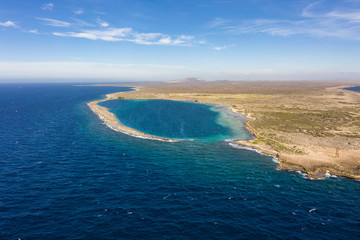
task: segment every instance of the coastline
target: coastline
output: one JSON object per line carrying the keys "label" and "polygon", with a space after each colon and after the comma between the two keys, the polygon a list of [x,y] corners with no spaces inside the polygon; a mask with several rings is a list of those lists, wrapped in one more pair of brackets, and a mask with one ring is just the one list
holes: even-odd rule
{"label": "coastline", "polygon": [[184,141],[179,139],[175,139],[165,138],[144,133],[142,132],[126,126],[121,123],[116,117],[115,115],[108,110],[108,108],[98,105],[99,102],[104,102],[110,100],[116,99],[118,98],[114,98],[114,94],[107,94],[105,99],[93,101],[88,103],[87,104],[92,111],[103,121],[105,125],[106,125],[113,130],[119,132],[135,137],[144,139],[148,139],[166,142],[177,142]]}
{"label": "coastline", "polygon": [[290,83],[294,86],[280,82],[276,83],[222,82],[217,85],[211,82],[194,85],[162,83],[143,83],[131,84],[127,86],[136,87],[138,91],[128,92],[121,92],[112,94],[113,99],[120,97],[126,99],[159,99],[179,101],[189,101],[207,104],[215,104],[225,106],[234,112],[242,114],[249,119],[245,123],[247,130],[254,135],[253,139],[245,141],[236,141],[236,144],[254,149],[279,160],[278,170],[302,172],[310,179],[322,179],[330,174],[343,177],[360,180],[360,125],[358,121],[360,117],[360,93],[343,89],[349,85],[335,83],[313,82],[311,86],[300,83]]}
{"label": "coastline", "polygon": [[[255,120],[251,117],[253,113],[247,113],[246,117],[250,119],[245,122],[246,129],[254,135],[253,139],[245,141],[237,141],[236,143],[242,146],[254,149],[264,154],[272,156],[278,160],[278,166],[275,168],[278,170],[287,171],[291,171],[300,172],[305,175],[306,178],[311,179],[322,179],[329,175],[349,178],[351,179],[360,180],[360,174],[352,174],[346,171],[341,171],[333,167],[327,166],[318,166],[314,168],[309,169],[300,164],[294,163],[294,156],[283,154],[279,151],[276,151],[270,144],[266,144],[266,137],[260,135],[250,124],[250,123]],[[354,91],[349,90],[344,88],[351,88],[348,86],[339,86],[334,89],[344,91],[348,91],[360,95],[360,92]],[[230,109],[236,112],[236,109],[232,108]],[[297,160],[302,156],[296,156]],[[338,158],[335,156],[330,156],[333,158]]]}
{"label": "coastline", "polygon": [[[276,159],[278,164],[276,168],[278,170],[294,172],[298,172],[305,175],[305,178],[310,179],[323,179],[329,174],[341,177],[344,177],[357,180],[360,180],[360,176],[347,173],[348,172],[340,171],[331,167],[321,166],[317,167],[312,170],[306,168],[300,164],[293,163],[294,156],[281,154],[281,152],[277,151],[270,145],[264,143],[266,139],[261,138],[259,139],[256,134],[257,134],[256,130],[251,127],[250,122],[253,120],[248,120],[245,124],[248,131],[254,134],[255,138],[245,141],[236,141],[236,145],[237,144],[246,148],[250,148],[254,150],[263,154],[271,156]],[[256,142],[261,139],[263,142]],[[296,156],[296,157],[298,161],[299,156]]]}

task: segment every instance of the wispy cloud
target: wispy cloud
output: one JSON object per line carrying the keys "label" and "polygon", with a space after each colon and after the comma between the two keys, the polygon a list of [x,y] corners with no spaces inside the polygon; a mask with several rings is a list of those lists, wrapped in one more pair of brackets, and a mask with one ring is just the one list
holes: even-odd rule
{"label": "wispy cloud", "polygon": [[[56,27],[67,27],[72,30],[66,31],[53,31],[52,35],[60,37],[79,38],[94,40],[98,40],[114,42],[130,42],[143,45],[156,45],[179,46],[191,46],[199,44],[204,44],[204,42],[194,40],[193,36],[183,34],[181,35],[171,35],[163,33],[143,33],[136,31],[129,27],[117,28],[108,26],[111,25],[97,16],[96,21],[99,24],[100,28],[79,19],[75,18],[71,18],[71,22],[62,21],[54,19],[37,17],[37,19],[42,21],[44,25]],[[79,28],[86,28],[80,31]]]}
{"label": "wispy cloud", "polygon": [[223,46],[214,47],[214,50],[220,51],[226,49],[226,46],[225,45]]}
{"label": "wispy cloud", "polygon": [[220,17],[216,18],[210,22],[208,23],[208,27],[213,28],[214,28],[218,27],[223,26],[228,23],[228,20],[226,20],[222,18],[218,18]]}
{"label": "wispy cloud", "polygon": [[68,22],[52,19],[47,18],[43,18],[37,17],[36,19],[43,21],[45,25],[57,27],[69,27],[71,24]]}
{"label": "wispy cloud", "polygon": [[329,12],[326,16],[331,18],[340,19],[348,21],[352,23],[359,23],[360,21],[360,10],[356,10],[348,12],[335,11]]}
{"label": "wispy cloud", "polygon": [[217,46],[213,48],[214,50],[221,51],[229,48],[235,46],[232,44],[230,45]]}
{"label": "wispy cloud", "polygon": [[107,15],[107,12],[95,10],[94,13],[98,15]]}
{"label": "wispy cloud", "polygon": [[12,21],[8,21],[4,22],[0,22],[0,26],[7,27],[16,27],[14,28],[19,27]]}
{"label": "wispy cloud", "polygon": [[44,3],[41,8],[42,10],[46,10],[53,11],[54,5],[54,4],[50,2],[51,3]]}
{"label": "wispy cloud", "polygon": [[187,46],[191,45],[192,36],[182,35],[174,37],[170,36],[166,34],[158,33],[140,33],[135,31],[131,28],[108,28],[105,30],[86,30],[79,32],[53,32],[53,35],[58,36],[65,37],[69,37],[82,38],[94,40],[113,41],[125,41],[143,45],[166,45]]}
{"label": "wispy cloud", "polygon": [[52,34],[56,36],[69,37],[84,38],[94,40],[115,41],[122,41],[125,39],[122,39],[128,35],[132,32],[132,28],[112,28],[103,31],[99,30],[89,30],[81,32],[69,32],[63,33],[55,32]]}
{"label": "wispy cloud", "polygon": [[24,30],[24,32],[26,32],[36,34],[40,34],[37,29],[32,29],[30,30]]}
{"label": "wispy cloud", "polygon": [[[256,19],[254,20],[249,20],[243,21],[243,23],[239,25],[232,26],[228,26],[224,28],[226,32],[233,34],[239,34],[260,33],[264,33],[269,34],[275,36],[287,36],[291,35],[304,33],[304,26],[307,22],[295,21],[272,20],[264,19]],[[305,30],[309,32],[309,29]]]}
{"label": "wispy cloud", "polygon": [[304,35],[318,37],[332,37],[353,40],[360,40],[360,9],[339,10],[335,9],[325,11],[324,5],[323,7],[324,1],[320,1],[308,5],[304,8],[301,14],[296,20],[290,19],[250,19],[238,21],[238,24],[230,25],[228,23],[224,23],[219,20],[214,22],[213,26],[217,26],[224,31],[230,34],[244,34],[259,33],[268,34],[274,36],[281,36],[285,37],[295,35]]}
{"label": "wispy cloud", "polygon": [[321,4],[321,1],[317,1],[307,5],[302,11],[302,16],[305,17],[313,17],[317,15],[314,15],[313,11],[312,11],[314,7],[315,7]]}
{"label": "wispy cloud", "polygon": [[74,10],[73,13],[79,15],[83,14],[83,12],[84,12],[82,8],[81,8]]}
{"label": "wispy cloud", "polygon": [[82,20],[77,18],[71,18],[69,19],[73,20],[73,23],[70,24],[73,25],[80,27],[95,27],[95,25]]}
{"label": "wispy cloud", "polygon": [[96,20],[98,24],[102,27],[108,27],[109,25],[109,23],[105,21],[102,20],[98,17]]}

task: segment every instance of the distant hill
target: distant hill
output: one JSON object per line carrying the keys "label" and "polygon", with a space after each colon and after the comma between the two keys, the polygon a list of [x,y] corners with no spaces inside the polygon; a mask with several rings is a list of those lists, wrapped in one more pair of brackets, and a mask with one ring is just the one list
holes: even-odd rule
{"label": "distant hill", "polygon": [[203,80],[197,77],[190,77],[192,78],[187,78],[179,80],[175,80],[167,82],[169,83],[191,83],[189,84],[194,83],[198,83],[205,82],[205,80]]}

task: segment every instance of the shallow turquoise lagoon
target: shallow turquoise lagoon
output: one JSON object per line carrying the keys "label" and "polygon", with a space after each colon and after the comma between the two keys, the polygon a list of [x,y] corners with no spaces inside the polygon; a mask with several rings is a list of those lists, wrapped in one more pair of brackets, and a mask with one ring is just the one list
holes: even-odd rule
{"label": "shallow turquoise lagoon", "polygon": [[242,115],[233,113],[224,106],[215,106],[195,103],[164,100],[110,100],[99,104],[108,108],[110,112],[114,113],[121,123],[127,126],[143,132],[149,134],[168,138],[185,139],[219,140],[230,139],[248,139],[251,135],[244,127],[244,121],[246,120]]}

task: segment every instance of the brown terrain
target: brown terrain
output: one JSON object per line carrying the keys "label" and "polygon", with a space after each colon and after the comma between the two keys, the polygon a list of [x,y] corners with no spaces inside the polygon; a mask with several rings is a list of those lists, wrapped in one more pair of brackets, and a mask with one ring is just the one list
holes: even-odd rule
{"label": "brown terrain", "polygon": [[290,171],[301,171],[307,173],[308,178],[322,178],[328,173],[360,180],[360,93],[345,90],[342,88],[360,84],[359,82],[311,81],[313,82],[277,81],[220,81],[208,82],[195,79],[188,79],[185,81],[133,83],[129,84],[117,84],[121,86],[129,86],[136,87],[138,91],[117,93],[108,95],[108,99],[162,99],[188,101],[193,101],[201,103],[218,104],[226,105],[234,111],[244,114],[252,120],[246,122],[247,128],[255,135],[254,139],[247,141],[239,141],[238,144],[255,148],[265,153],[278,157],[279,161],[278,169]]}

